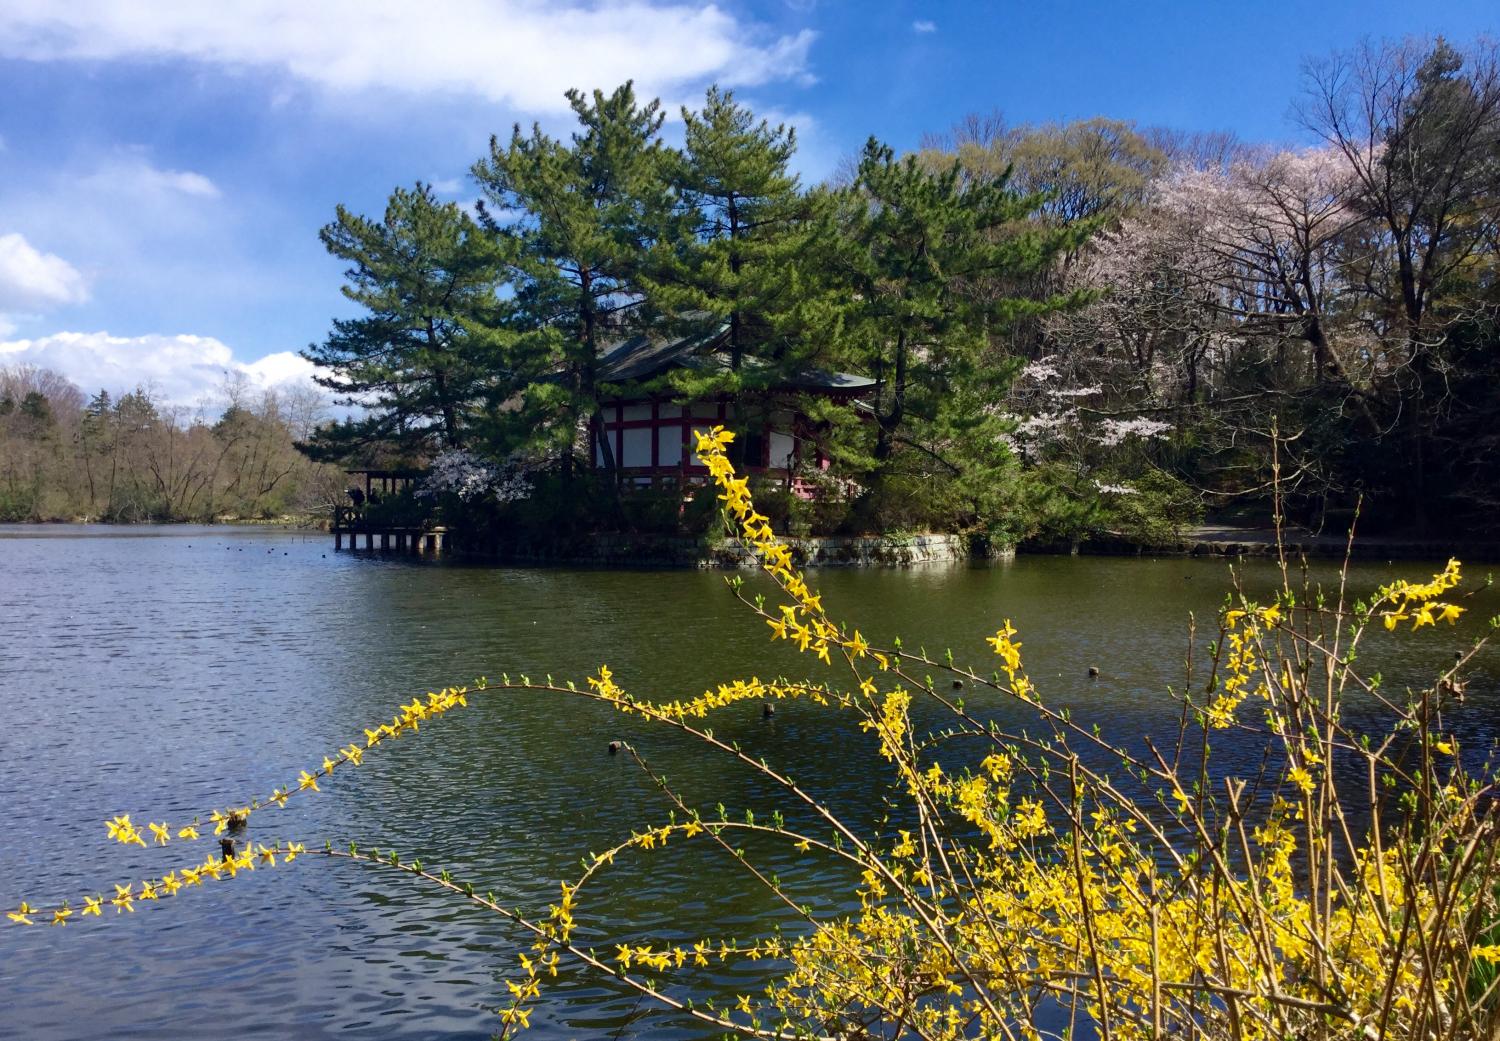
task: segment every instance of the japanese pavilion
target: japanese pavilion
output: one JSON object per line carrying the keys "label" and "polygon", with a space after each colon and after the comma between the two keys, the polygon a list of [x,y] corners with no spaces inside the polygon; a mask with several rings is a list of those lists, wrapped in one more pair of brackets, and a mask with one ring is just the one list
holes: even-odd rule
{"label": "japanese pavilion", "polygon": [[[707,472],[694,458],[695,434],[718,424],[736,430],[742,469],[752,474],[781,479],[795,492],[808,494],[796,475],[802,467],[828,468],[816,424],[795,408],[798,397],[810,394],[850,403],[873,390],[876,381],[860,376],[808,368],[791,373],[751,403],[734,403],[730,394],[684,403],[665,392],[650,393],[637,389],[642,382],[653,381],[677,367],[705,372],[729,370],[727,325],[708,334],[668,340],[640,334],[615,345],[601,358],[598,379],[603,386],[601,420],[596,420],[591,441],[596,469],[609,465],[601,441],[607,439],[622,482],[631,487],[680,487],[704,482]],[[741,363],[747,367],[766,364],[748,355]]]}

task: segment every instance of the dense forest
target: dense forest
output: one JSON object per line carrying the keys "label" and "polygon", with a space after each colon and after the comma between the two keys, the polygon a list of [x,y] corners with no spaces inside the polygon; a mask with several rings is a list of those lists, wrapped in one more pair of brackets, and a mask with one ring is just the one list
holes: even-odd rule
{"label": "dense forest", "polygon": [[294,448],[295,439],[309,435],[327,409],[320,396],[311,392],[257,390],[241,382],[226,384],[222,412],[212,422],[199,412],[159,404],[145,388],[115,397],[102,390],[91,398],[58,374],[30,367],[0,368],[0,521],[85,520],[118,522],[250,520],[305,514],[331,501],[343,474],[311,461]]}
{"label": "dense forest", "polygon": [[794,174],[797,140],[718,88],[682,117],[680,145],[665,141],[663,108],[632,90],[568,94],[577,126],[566,140],[517,125],[472,166],[477,206],[444,201],[426,184],[396,190],[378,219],[340,208],[321,240],[348,268],[344,293],[360,310],[304,352],[349,418],[314,428],[277,401],[233,406],[213,425],[159,412],[138,395],[88,402],[11,376],[5,416],[3,515],[196,516],[261,513],[309,503],[330,481],[291,454],[291,441],[317,462],[432,466],[430,489],[450,511],[540,527],[678,525],[705,511],[651,510],[619,493],[609,449],[588,433],[606,395],[599,362],[608,347],[637,332],[674,337],[727,329],[729,365],[666,376],[638,389],[683,400],[727,393],[748,416],[789,373],[814,367],[873,376],[878,386],[858,407],[806,399],[833,463],[815,500],[765,497],[790,531],[955,530],[1006,540],[1068,541],[1109,532],[1151,542],[1204,515],[1267,523],[1276,487],[1297,522],[1342,531],[1359,508],[1363,529],[1469,537],[1495,534],[1500,480],[1500,54],[1490,41],[1458,46],[1440,39],[1377,42],[1308,62],[1291,132],[1309,145],[1282,147],[1097,118],[1059,125],[1009,125],[1001,116],[973,117],[904,156],[873,139],[827,182],[807,187]]}
{"label": "dense forest", "polygon": [[965,127],[933,155],[940,161],[952,153],[978,179],[1013,170],[1012,181],[1051,192],[1051,207],[1061,221],[1109,214],[1087,248],[1055,274],[1065,287],[1087,293],[1088,304],[1018,333],[1010,348],[1029,362],[1012,392],[1026,402],[1017,433],[1023,451],[1080,473],[1093,462],[1103,467],[1122,429],[1153,430],[1152,460],[1217,505],[1260,500],[1271,477],[1268,432],[1280,428],[1280,476],[1292,504],[1313,525],[1334,518],[1340,531],[1362,497],[1365,531],[1375,527],[1465,535],[1494,532],[1500,477],[1497,368],[1500,356],[1500,67],[1493,43],[1459,51],[1442,40],[1366,46],[1307,66],[1297,117],[1322,143],[1302,150],[1253,147],[1218,138],[1146,133],[1100,120],[1038,135],[980,123]]}
{"label": "dense forest", "polygon": [[1492,533],[1497,489],[1497,315],[1500,309],[1500,70],[1493,43],[1376,42],[1308,64],[1296,118],[1310,146],[1285,149],[1098,118],[1064,125],[1008,126],[1001,117],[973,118],[904,157],[874,140],[830,182],[806,189],[791,172],[796,138],[715,89],[684,121],[680,147],[663,142],[661,107],[622,89],[569,96],[579,125],[568,141],[518,126],[472,168],[483,199],[475,215],[422,187],[397,191],[380,221],[341,211],[322,238],[349,266],[348,296],[368,310],[309,351],[327,386],[368,411],[316,434],[309,448],[322,458],[418,457],[478,488],[516,488],[515,472],[530,474],[533,501],[560,482],[571,492],[539,515],[620,519],[609,493],[581,493],[602,350],[634,331],[671,332],[728,324],[732,362],[728,370],[676,376],[658,390],[682,398],[729,391],[747,410],[786,370],[813,365],[871,375],[879,385],[863,409],[804,403],[826,423],[836,462],[832,493],[799,508],[822,530],[945,528],[1015,538],[1074,539],[1109,530],[1148,539],[1206,511],[1265,522],[1277,480],[1294,519],[1340,531],[1361,505],[1366,530]]}

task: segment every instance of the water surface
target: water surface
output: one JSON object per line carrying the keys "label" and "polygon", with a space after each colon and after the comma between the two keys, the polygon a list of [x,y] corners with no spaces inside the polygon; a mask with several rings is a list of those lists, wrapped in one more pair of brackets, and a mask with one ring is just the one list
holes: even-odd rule
{"label": "water surface", "polygon": [[[117,813],[176,822],[284,784],[418,692],[504,672],[583,679],[607,661],[624,687],[655,697],[690,695],[733,675],[828,674],[777,644],[729,598],[721,573],[460,567],[332,550],[327,537],[244,528],[0,527],[0,904],[73,898],[179,865],[186,850],[128,850],[106,841],[102,819]],[[485,1038],[494,1032],[517,937],[504,926],[404,880],[310,857],[287,870],[266,871],[65,929],[0,927],[0,1038],[194,1037]],[[396,847],[529,908],[544,908],[583,856],[667,815],[660,793],[608,741],[627,737],[695,799],[768,814],[775,797],[734,765],[600,707],[560,697],[495,694],[338,774],[319,796],[258,815],[251,836]],[[828,606],[876,640],[892,636],[989,667],[981,637],[1009,617],[1021,631],[1029,673],[1050,697],[1097,716],[1111,733],[1130,739],[1169,727],[1174,708],[1161,692],[1183,682],[1189,612],[1211,619],[1229,578],[1224,561],[1027,557],[1000,567],[816,572]],[[596,946],[647,936],[750,935],[777,913],[712,846],[685,844],[628,864],[582,908]],[[878,814],[880,777],[863,734],[812,706],[783,704],[771,720],[749,703],[718,717],[713,726],[860,818]],[[567,974],[536,1009],[532,1037],[699,1035],[667,1018],[642,1019],[635,999],[586,976]],[[1382,633],[1368,651],[1393,687],[1440,666],[1500,603],[1483,593],[1460,632],[1426,632],[1395,647]],[[1493,658],[1475,668],[1464,727],[1471,748],[1493,741],[1499,703]],[[780,864],[811,901],[830,908],[847,893],[835,877],[801,860]],[[1363,590],[1398,574],[1425,576],[1435,564],[1358,565],[1352,581]],[[1247,564],[1246,582],[1264,589],[1274,569]],[[1018,723],[1014,707],[990,702],[981,710]],[[746,984],[725,973],[713,981],[727,995]]]}

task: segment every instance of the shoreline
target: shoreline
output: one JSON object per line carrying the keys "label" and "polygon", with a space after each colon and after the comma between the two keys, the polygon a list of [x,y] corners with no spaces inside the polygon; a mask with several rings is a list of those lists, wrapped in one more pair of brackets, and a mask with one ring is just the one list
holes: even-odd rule
{"label": "shoreline", "polygon": [[[974,565],[1013,560],[1017,556],[1044,555],[1247,558],[1275,559],[1279,550],[1274,529],[1202,524],[1183,531],[1175,541],[1153,544],[1107,534],[1076,542],[992,545],[982,538],[964,534],[918,533],[913,534],[783,537],[799,567],[905,567],[925,565]],[[452,544],[442,555],[451,559],[525,566],[567,565],[629,569],[639,568],[736,569],[754,567],[754,562],[737,544],[681,535],[602,533],[561,542],[466,547]],[[1342,560],[1346,553],[1354,560],[1442,560],[1452,557],[1476,563],[1500,563],[1500,543],[1392,535],[1349,538],[1291,529],[1283,537],[1288,559]],[[38,534],[72,526],[118,529],[122,535],[134,529],[222,529],[226,531],[273,531],[303,534],[328,534],[327,520],[310,516],[288,516],[263,519],[221,518],[210,521],[144,521],[60,520],[5,522],[0,529],[10,529],[10,537],[24,537],[24,529],[36,529]]]}
{"label": "shoreline", "polygon": [[120,521],[82,517],[68,518],[50,518],[42,520],[0,521],[0,527],[47,529],[68,526],[93,526],[124,529],[151,527],[263,528],[274,528],[287,530],[327,532],[328,521],[311,515],[286,515],[274,518],[240,518],[222,517],[209,520],[197,519],[183,519]]}
{"label": "shoreline", "polygon": [[[1281,542],[1289,559],[1301,557],[1326,560],[1342,560],[1347,555],[1352,560],[1444,560],[1452,557],[1475,562],[1500,562],[1500,542],[1485,540],[1460,541],[1451,539],[1394,535],[1355,536],[1318,534],[1301,530],[1284,531]],[[1277,534],[1274,529],[1237,527],[1228,525],[1203,525],[1185,530],[1177,541],[1159,546],[1146,546],[1126,539],[1103,537],[1083,543],[1076,551],[1084,555],[1113,556],[1147,555],[1166,556],[1275,558],[1278,554]]]}
{"label": "shoreline", "polygon": [[[855,567],[970,566],[1012,561],[1018,556],[1182,557],[1276,559],[1279,550],[1275,530],[1212,525],[1188,529],[1173,543],[1149,544],[1118,537],[1104,536],[1075,543],[996,545],[968,535],[923,534],[796,537],[782,537],[799,568]],[[466,561],[526,566],[568,565],[625,569],[662,567],[731,570],[756,566],[753,559],[736,543],[716,543],[685,536],[608,534],[584,537],[564,543],[474,547],[451,546],[447,554]],[[1451,557],[1478,563],[1500,562],[1500,542],[1471,542],[1391,536],[1354,539],[1295,531],[1287,533],[1282,544],[1289,559],[1350,560],[1445,560]]]}

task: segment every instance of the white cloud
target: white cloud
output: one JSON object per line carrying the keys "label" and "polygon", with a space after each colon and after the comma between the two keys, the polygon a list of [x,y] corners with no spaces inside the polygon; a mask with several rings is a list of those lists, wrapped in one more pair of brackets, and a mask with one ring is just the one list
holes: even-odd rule
{"label": "white cloud", "polygon": [[88,290],[81,273],[63,258],[37,250],[19,233],[0,235],[0,318],[6,312],[29,312],[46,310],[61,305],[84,302],[88,297]]}
{"label": "white cloud", "polygon": [[[42,176],[8,182],[0,192],[0,228],[15,228],[24,233],[45,230],[50,244],[85,263],[91,284],[117,284],[120,277],[149,269],[158,271],[162,261],[188,257],[197,244],[222,227],[227,216],[216,184],[199,172],[157,167],[141,149],[116,149],[49,170]],[[56,286],[49,304],[81,302],[90,296],[81,276],[65,260],[47,256]],[[0,237],[0,311],[24,309],[5,288],[9,282],[3,256],[9,251],[17,264],[30,247],[8,241],[19,236]],[[28,267],[39,274],[42,269],[33,255]],[[43,309],[38,301],[26,303],[33,312]]]}
{"label": "white cloud", "polygon": [[[202,328],[204,301],[215,298],[241,305],[250,293],[262,291],[268,280],[264,272],[246,271],[241,261],[246,236],[242,211],[223,198],[217,185],[203,172],[156,163],[145,148],[88,149],[0,185],[0,231],[19,234],[0,237],[0,312],[12,328],[0,331],[1,340],[18,330],[25,336],[57,330],[59,322],[40,324],[38,318],[64,304],[90,304],[80,319],[93,328],[119,326],[113,314],[123,300],[134,325],[149,328]],[[43,235],[51,257],[32,247]],[[188,315],[183,321],[171,317],[181,309]]]}
{"label": "white cloud", "polygon": [[218,187],[207,177],[197,172],[157,168],[139,150],[127,149],[104,158],[93,170],[77,179],[78,188],[92,195],[113,195],[131,198],[137,202],[180,201],[179,195],[205,199],[216,199],[221,195]]}
{"label": "white cloud", "polygon": [[757,119],[766,121],[770,126],[784,125],[794,129],[800,141],[805,136],[818,130],[819,126],[816,117],[804,110],[789,111],[774,106],[760,105],[752,105],[752,109]]}
{"label": "white cloud", "polygon": [[195,0],[69,0],[10,0],[0,7],[0,55],[27,60],[191,60],[230,66],[284,70],[306,81],[337,90],[382,89],[470,94],[536,114],[563,111],[566,88],[612,87],[632,77],[646,96],[674,93],[674,88],[713,79],[726,85],[751,85],[787,79],[811,83],[806,57],[815,35],[810,31],[774,38],[717,6],[653,0],[601,5],[573,0],[433,0],[419,5],[393,0],[258,0],[229,4],[205,4]]}
{"label": "white cloud", "polygon": [[219,190],[206,176],[190,171],[160,170],[148,167],[147,171],[154,178],[149,186],[165,191],[209,198],[219,197]]}
{"label": "white cloud", "polygon": [[797,150],[791,161],[792,169],[809,185],[818,183],[832,170],[839,157],[838,147],[815,116],[803,109],[789,110],[770,105],[757,104],[752,102],[750,106],[758,119],[763,119],[772,126],[785,125],[795,130]]}
{"label": "white cloud", "polygon": [[293,352],[283,351],[267,355],[256,361],[239,367],[257,385],[270,387],[312,382],[312,376],[316,368],[313,363]]}
{"label": "white cloud", "polygon": [[933,21],[927,20],[917,20],[912,23],[912,30],[917,33],[922,34],[926,34],[935,33],[937,29],[936,25]]}
{"label": "white cloud", "polygon": [[217,338],[184,334],[125,337],[101,333],[62,332],[33,339],[0,341],[0,365],[30,364],[60,372],[89,393],[103,388],[116,395],[141,386],[149,388],[161,403],[192,406],[216,399],[230,375],[241,374],[253,385],[264,388],[311,385],[312,364],[290,352],[278,352],[249,364],[235,360],[231,349]]}

